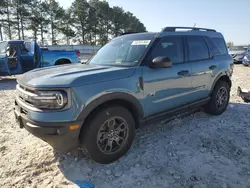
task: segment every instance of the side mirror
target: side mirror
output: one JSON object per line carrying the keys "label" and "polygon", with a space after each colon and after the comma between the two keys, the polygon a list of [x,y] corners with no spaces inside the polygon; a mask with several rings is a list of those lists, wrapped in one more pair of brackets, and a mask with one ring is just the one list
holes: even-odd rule
{"label": "side mirror", "polygon": [[168,68],[172,66],[172,62],[170,58],[168,57],[164,57],[160,56],[155,58],[154,58],[152,62],[151,67],[156,68]]}

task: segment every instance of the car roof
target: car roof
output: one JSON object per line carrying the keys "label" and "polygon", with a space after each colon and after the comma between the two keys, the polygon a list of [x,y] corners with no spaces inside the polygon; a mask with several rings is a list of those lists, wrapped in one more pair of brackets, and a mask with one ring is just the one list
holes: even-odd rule
{"label": "car roof", "polygon": [[12,43],[23,43],[25,41],[23,40],[10,40],[7,42]]}

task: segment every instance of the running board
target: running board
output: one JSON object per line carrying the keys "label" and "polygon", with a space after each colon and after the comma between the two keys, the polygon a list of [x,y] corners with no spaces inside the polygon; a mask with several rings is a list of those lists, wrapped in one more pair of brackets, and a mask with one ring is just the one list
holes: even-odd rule
{"label": "running board", "polygon": [[155,122],[162,121],[162,120],[166,121],[170,121],[176,118],[178,118],[186,116],[196,112],[202,109],[202,106],[208,103],[210,99],[210,97],[209,97],[202,100],[189,104],[185,105],[186,106],[181,106],[181,107],[166,111],[165,112],[150,116],[142,120],[142,125],[149,124]]}

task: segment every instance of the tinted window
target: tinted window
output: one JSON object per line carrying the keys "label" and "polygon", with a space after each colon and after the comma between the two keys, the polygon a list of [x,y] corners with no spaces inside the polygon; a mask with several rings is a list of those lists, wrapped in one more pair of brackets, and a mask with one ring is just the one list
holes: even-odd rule
{"label": "tinted window", "polygon": [[209,58],[209,53],[207,45],[203,37],[197,36],[189,36],[191,37],[187,37],[187,43],[188,47],[189,59],[191,61],[207,59]]}
{"label": "tinted window", "polygon": [[161,40],[157,45],[155,49],[153,50],[152,55],[152,59],[159,56],[165,56],[170,58],[173,63],[178,63],[183,62],[183,56],[184,58],[183,51],[183,47],[182,38],[180,37],[175,36],[173,37],[166,37]]}
{"label": "tinted window", "polygon": [[218,47],[222,53],[223,54],[228,54],[228,53],[227,49],[226,44],[223,38],[214,38],[212,39]]}
{"label": "tinted window", "polygon": [[28,53],[27,52],[27,51],[24,45],[25,44],[20,44],[20,49],[22,54]]}
{"label": "tinted window", "polygon": [[221,55],[222,53],[218,47],[209,37],[205,37],[205,39],[208,45],[210,50],[213,54],[214,55]]}

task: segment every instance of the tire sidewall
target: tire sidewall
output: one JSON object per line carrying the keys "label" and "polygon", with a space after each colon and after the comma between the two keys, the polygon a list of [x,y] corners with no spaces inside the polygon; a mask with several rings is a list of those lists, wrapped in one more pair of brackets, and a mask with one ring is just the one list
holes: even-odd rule
{"label": "tire sidewall", "polygon": [[[133,117],[130,112],[126,109],[122,107],[118,106],[110,106],[112,107],[107,107],[99,110],[90,117],[86,122],[86,128],[81,131],[80,139],[81,143],[82,146],[85,152],[94,160],[100,163],[106,164],[115,161],[126,153],[132,145],[135,133],[135,122]],[[100,150],[97,144],[97,135],[100,128],[105,121],[114,116],[117,116],[122,118],[127,122],[128,128],[128,137],[122,148],[119,149],[116,153],[112,154],[105,154],[101,151]]]}
{"label": "tire sidewall", "polygon": [[[230,98],[230,88],[227,82],[223,81],[219,81],[216,85],[213,91],[210,102],[210,110],[211,110],[213,114],[218,115],[222,114],[227,108]],[[227,91],[227,98],[226,105],[223,106],[223,108],[218,108],[216,104],[216,99],[218,91],[222,88],[224,87]]]}

